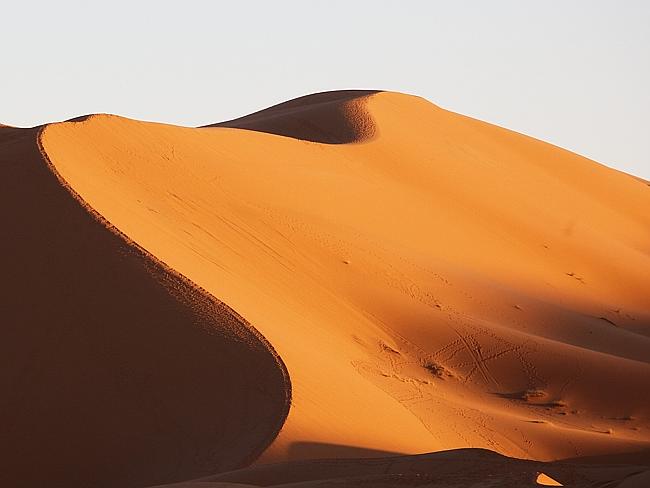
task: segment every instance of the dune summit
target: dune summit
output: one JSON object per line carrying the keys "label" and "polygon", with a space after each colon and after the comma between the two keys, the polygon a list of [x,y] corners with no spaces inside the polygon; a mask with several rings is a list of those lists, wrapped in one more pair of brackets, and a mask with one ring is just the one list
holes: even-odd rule
{"label": "dune summit", "polygon": [[[188,486],[269,486],[292,482],[319,483],[334,479],[416,484],[434,475],[425,467],[445,460],[439,452],[424,458],[393,457],[453,449],[457,471],[445,481],[451,487],[471,465],[503,474],[503,486],[534,486],[541,473],[558,483],[619,481],[645,471],[645,454],[635,457],[637,467],[594,473],[587,468],[540,461],[617,456],[630,464],[629,455],[650,450],[650,189],[647,183],[543,142],[442,109],[418,97],[389,92],[347,91],[309,95],[238,119],[197,129],[149,123],[108,115],[95,115],[33,129],[0,128],[0,157],[3,169],[2,207],[5,308],[0,349],[4,358],[2,413],[7,432],[2,441],[0,480],[7,486],[145,486],[209,476]],[[395,476],[386,478],[385,456],[395,458]],[[325,469],[316,458],[349,459]],[[375,471],[355,458],[377,458]],[[216,474],[253,464],[231,475]]]}
{"label": "dune summit", "polygon": [[245,129],[290,137],[307,141],[331,144],[342,144],[362,141],[374,135],[374,124],[368,113],[364,110],[363,99],[378,92],[370,90],[350,90],[319,93],[294,99],[237,119],[210,125],[205,127],[225,127]]}

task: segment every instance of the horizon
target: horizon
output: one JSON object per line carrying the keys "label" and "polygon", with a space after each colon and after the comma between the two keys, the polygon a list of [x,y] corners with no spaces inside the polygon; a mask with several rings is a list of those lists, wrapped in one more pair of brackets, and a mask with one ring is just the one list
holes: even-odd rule
{"label": "horizon", "polygon": [[201,0],[179,7],[170,2],[115,3],[100,7],[69,1],[54,5],[42,2],[36,17],[33,6],[14,4],[5,9],[3,30],[8,38],[20,40],[5,56],[5,73],[1,80],[0,123],[24,127],[59,121],[87,114],[108,113],[136,119],[185,126],[200,126],[236,118],[306,94],[341,89],[374,89],[406,93],[422,97],[447,110],[476,118],[544,141],[641,178],[650,179],[650,95],[646,88],[650,83],[650,4],[644,2],[578,1],[531,7],[504,0],[486,6],[477,1],[448,6],[439,2],[414,2],[405,10],[390,2],[331,2],[306,5],[293,1],[233,5],[225,8]]}

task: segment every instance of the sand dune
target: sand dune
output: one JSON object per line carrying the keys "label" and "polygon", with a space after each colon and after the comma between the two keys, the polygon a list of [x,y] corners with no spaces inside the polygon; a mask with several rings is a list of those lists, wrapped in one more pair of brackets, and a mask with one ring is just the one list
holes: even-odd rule
{"label": "sand dune", "polygon": [[[119,411],[136,427],[147,406],[165,399],[171,404],[135,438],[142,441],[118,461],[126,478],[106,477],[106,486],[132,486],[190,479],[242,465],[264,451],[256,463],[294,462],[277,470],[295,472],[299,459],[375,457],[473,447],[537,461],[639,452],[650,449],[650,207],[650,187],[644,182],[543,142],[444,110],[420,98],[395,93],[349,91],[303,97],[239,119],[203,128],[185,128],[98,114],[47,126],[40,131],[4,129],[2,156],[15,174],[5,180],[5,218],[17,229],[4,256],[17,256],[14,321],[30,325],[7,348],[13,355],[9,381],[27,385],[26,358],[40,357],[53,335],[37,336],[47,315],[49,331],[75,340],[56,342],[67,357],[57,379],[81,363],[102,372],[82,374],[71,386],[44,377],[15,399],[16,439],[35,439],[44,432],[52,438],[74,438],[51,424],[57,417],[44,405],[42,427],[26,425],[37,412],[24,411],[25,405],[41,404],[57,384],[60,416],[86,402],[96,414],[84,420],[84,429],[112,411],[98,406],[108,401],[129,403]],[[148,397],[139,404],[112,387],[117,373],[145,387]],[[515,478],[535,484],[537,464],[510,460]],[[98,341],[110,351],[98,363],[75,335],[83,333],[84,341]],[[79,454],[71,448],[39,468],[50,471]],[[215,486],[249,481],[225,476],[186,485]],[[85,446],[115,430],[110,423],[84,437]],[[291,380],[291,407],[278,437],[264,450],[285,418],[289,388],[282,361]],[[17,474],[35,465],[37,447],[23,446],[29,455]],[[363,476],[363,462],[350,460],[346,478]],[[88,477],[107,463],[88,454]],[[175,447],[187,461],[172,469],[169,460]],[[162,450],[135,469],[147,446]],[[299,485],[324,486],[319,472]],[[114,355],[126,355],[131,367],[124,372]],[[107,453],[123,437],[100,444]],[[484,451],[464,451],[467,463]],[[492,456],[484,469],[500,471]],[[289,483],[283,473],[273,484]],[[176,425],[179,416],[192,425]]]}
{"label": "sand dune", "polygon": [[248,464],[264,450],[277,434],[287,413],[290,385],[282,362],[267,342],[233,311],[107,227],[106,223],[75,199],[46,164],[38,147],[38,130],[2,129],[0,133],[0,217],[4,234],[0,244],[3,274],[2,328],[0,381],[2,432],[0,436],[0,487],[130,487],[186,479]]}

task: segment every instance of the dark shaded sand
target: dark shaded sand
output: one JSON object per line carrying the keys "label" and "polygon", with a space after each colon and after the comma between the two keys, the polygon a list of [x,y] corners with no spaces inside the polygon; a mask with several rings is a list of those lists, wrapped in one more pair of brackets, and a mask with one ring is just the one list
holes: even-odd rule
{"label": "dark shaded sand", "polygon": [[[459,449],[421,455],[364,459],[326,459],[257,466],[170,486],[165,488],[217,488],[249,486],[310,488],[315,487],[377,487],[381,488],[416,487],[447,488],[455,487],[498,488],[538,487],[545,481],[550,486],[568,486],[576,488],[601,488],[630,487],[643,488],[647,485],[637,483],[649,479],[650,465],[587,464],[577,461],[570,463],[544,463],[506,457],[488,450],[474,449]],[[551,479],[559,484],[550,484]]]}
{"label": "dark shaded sand", "polygon": [[63,186],[41,154],[37,139],[39,129],[1,129],[0,134],[0,218],[3,234],[0,245],[2,264],[2,324],[0,340],[0,413],[0,487],[133,487],[187,479],[249,464],[273,441],[288,412],[290,385],[283,364],[268,343],[243,318],[107,226]]}
{"label": "dark shaded sand", "polygon": [[366,97],[379,92],[375,90],[348,90],[342,91],[324,92],[303,96],[239,118],[206,126],[207,127],[224,127],[245,129],[290,137],[319,143],[340,144],[350,143],[369,138],[374,134],[374,127],[368,115],[359,107],[359,101]]}

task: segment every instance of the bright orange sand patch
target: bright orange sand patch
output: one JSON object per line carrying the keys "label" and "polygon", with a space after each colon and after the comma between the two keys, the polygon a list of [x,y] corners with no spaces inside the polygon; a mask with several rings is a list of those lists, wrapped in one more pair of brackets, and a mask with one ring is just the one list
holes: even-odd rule
{"label": "bright orange sand patch", "polygon": [[563,485],[549,476],[544,473],[540,473],[537,477],[536,481],[538,485],[547,486],[563,486]]}

